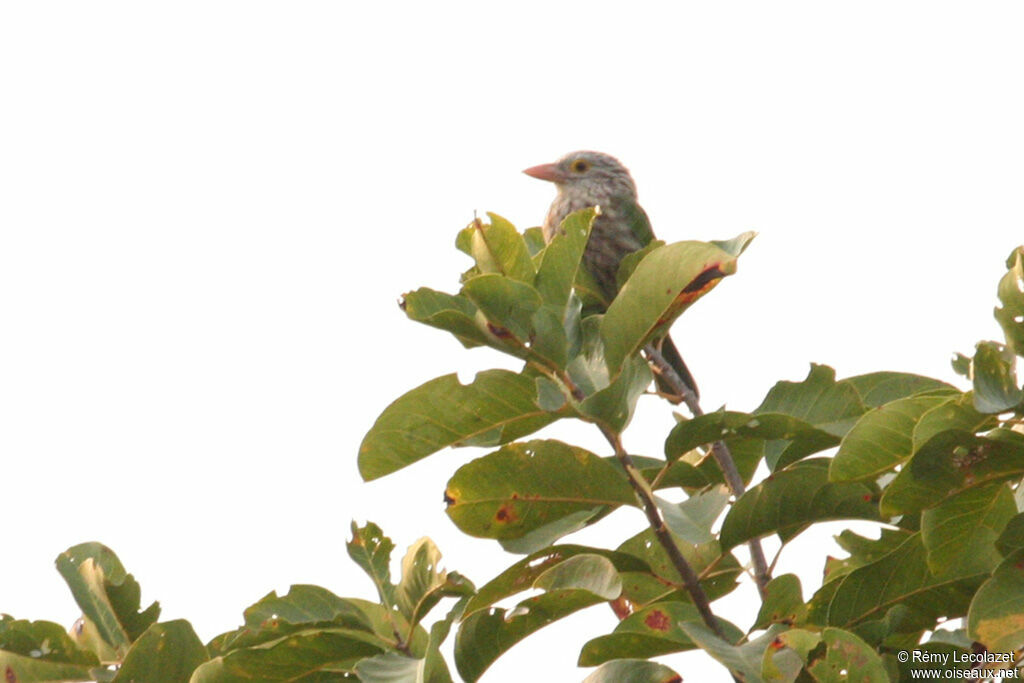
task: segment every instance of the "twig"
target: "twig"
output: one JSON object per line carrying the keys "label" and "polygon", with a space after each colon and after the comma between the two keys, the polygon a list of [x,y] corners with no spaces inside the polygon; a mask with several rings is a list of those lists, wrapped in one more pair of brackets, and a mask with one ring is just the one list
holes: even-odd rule
{"label": "twig", "polygon": [[683,585],[693,602],[705,624],[719,637],[728,640],[724,632],[710,608],[710,603],[701,585],[697,574],[683,555],[665,524],[649,489],[634,464],[631,457],[623,448],[618,434],[603,425],[598,424],[599,429],[611,445],[618,460],[623,467],[634,490],[640,500],[651,529],[683,581]]}
{"label": "twig", "polygon": [[[675,370],[653,344],[648,344],[643,349],[660,376],[680,397],[695,418],[704,415],[697,396],[681,379]],[[711,445],[711,453],[723,475],[725,481],[733,495],[737,498],[745,492],[745,485],[729,449],[723,440],[718,440]],[[765,587],[772,577],[759,539],[755,538],[747,542],[751,558],[755,581],[762,599],[765,597]]]}

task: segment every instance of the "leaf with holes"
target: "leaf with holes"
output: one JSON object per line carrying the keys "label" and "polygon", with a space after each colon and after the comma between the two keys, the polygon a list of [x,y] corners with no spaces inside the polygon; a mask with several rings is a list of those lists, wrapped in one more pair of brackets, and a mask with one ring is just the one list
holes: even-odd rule
{"label": "leaf with holes", "polygon": [[189,683],[195,669],[209,659],[207,651],[190,624],[185,619],[153,624],[135,641],[122,662],[112,683],[132,683],[138,681],[158,681],[162,683]]}
{"label": "leaf with holes", "polygon": [[997,291],[1001,306],[995,309],[994,314],[997,320],[1003,329],[1007,345],[1011,349],[1018,355],[1024,356],[1024,247],[1017,247],[1007,259],[1008,272],[1000,280]]}
{"label": "leaf with holes", "polygon": [[160,611],[159,604],[155,602],[140,612],[140,587],[132,575],[127,572],[114,552],[102,544],[93,542],[73,546],[59,556],[56,561],[57,569],[71,590],[73,596],[83,613],[96,628],[103,641],[109,645],[121,656],[125,654],[133,641],[158,619]]}
{"label": "leaf with holes", "polygon": [[444,597],[452,597],[470,595],[474,590],[473,584],[456,572],[449,572],[440,568],[441,553],[430,538],[421,538],[409,548],[402,561],[402,570],[401,579],[395,588],[396,604],[402,614],[414,626]]}
{"label": "leaf with holes", "polygon": [[79,648],[61,625],[52,622],[19,620],[5,614],[0,614],[0,670],[6,674],[9,681],[82,681],[93,680],[92,670],[101,664],[94,653]]}
{"label": "leaf with holes", "polygon": [[1012,431],[1000,429],[992,431],[985,437],[959,431],[941,432],[928,441],[912,458],[886,487],[879,502],[883,516],[893,516],[935,507],[964,490],[989,482],[1002,481],[1024,475],[1024,436]]}
{"label": "leaf with holes", "polygon": [[1018,386],[1015,368],[1016,356],[1010,348],[995,342],[981,342],[977,344],[975,355],[971,363],[971,375],[973,383],[974,407],[980,412],[986,414],[995,414],[1017,408],[1024,400],[1024,391]]}
{"label": "leaf with holes", "polygon": [[396,471],[448,446],[488,446],[508,442],[537,430],[555,420],[557,416],[542,409],[536,403],[536,385],[533,377],[504,370],[490,370],[478,373],[472,384],[462,385],[455,374],[446,375],[430,381],[408,392],[386,408],[363,439],[358,458],[360,473],[367,482]]}

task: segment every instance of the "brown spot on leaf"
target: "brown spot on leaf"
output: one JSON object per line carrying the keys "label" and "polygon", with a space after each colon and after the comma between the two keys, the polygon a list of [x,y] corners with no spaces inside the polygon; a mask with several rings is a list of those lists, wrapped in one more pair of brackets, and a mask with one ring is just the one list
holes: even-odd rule
{"label": "brown spot on leaf", "polygon": [[865,494],[861,497],[865,502],[869,502],[872,500],[872,496],[869,494]]}
{"label": "brown spot on leaf", "polygon": [[702,272],[682,290],[682,294],[687,294],[701,291],[710,283],[716,280],[723,278],[725,275],[716,264],[706,269]]}
{"label": "brown spot on leaf", "polygon": [[447,506],[455,505],[456,499],[446,489],[443,495],[443,499]]}
{"label": "brown spot on leaf", "polygon": [[402,311],[406,311],[407,303],[406,298],[403,296],[399,298],[398,302],[397,302],[399,307]]}
{"label": "brown spot on leaf", "polygon": [[489,321],[487,323],[487,327],[491,334],[500,339],[505,339],[512,338],[513,334],[506,328],[496,325]]}
{"label": "brown spot on leaf", "polygon": [[781,649],[786,646],[783,643],[780,638],[775,638],[770,645],[771,648],[777,650]]}
{"label": "brown spot on leaf", "polygon": [[517,521],[518,517],[513,506],[508,504],[500,506],[495,515],[496,521],[500,523],[509,523]]}
{"label": "brown spot on leaf", "polygon": [[651,629],[664,632],[668,630],[670,625],[670,621],[667,615],[663,611],[655,609],[650,612],[644,619],[644,623]]}

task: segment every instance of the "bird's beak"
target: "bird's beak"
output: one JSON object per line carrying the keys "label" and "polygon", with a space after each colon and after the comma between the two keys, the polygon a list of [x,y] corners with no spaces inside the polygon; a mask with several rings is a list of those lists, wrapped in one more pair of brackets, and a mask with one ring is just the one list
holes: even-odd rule
{"label": "bird's beak", "polygon": [[566,178],[565,174],[561,171],[557,164],[551,163],[536,166],[526,169],[523,172],[528,175],[535,178],[551,182],[558,183],[565,182]]}

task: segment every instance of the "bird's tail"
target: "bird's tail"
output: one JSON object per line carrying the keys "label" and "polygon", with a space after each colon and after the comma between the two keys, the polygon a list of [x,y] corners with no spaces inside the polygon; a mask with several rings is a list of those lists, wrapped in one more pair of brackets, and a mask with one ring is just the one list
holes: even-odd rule
{"label": "bird's tail", "polygon": [[[693,377],[674,343],[670,337],[666,336],[662,342],[660,350],[661,354],[683,382],[693,393],[696,398],[699,398],[699,391],[696,382]],[[662,386],[662,382],[659,379],[659,388],[668,392],[666,393],[674,393],[672,388]]]}

